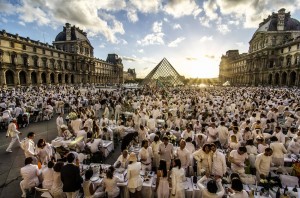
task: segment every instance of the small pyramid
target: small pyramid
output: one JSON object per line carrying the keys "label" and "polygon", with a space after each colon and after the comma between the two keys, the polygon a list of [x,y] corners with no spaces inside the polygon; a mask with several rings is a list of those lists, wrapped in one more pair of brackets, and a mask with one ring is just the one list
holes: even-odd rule
{"label": "small pyramid", "polygon": [[184,85],[182,78],[174,68],[165,57],[160,62],[145,78],[140,84],[141,85],[158,86],[162,87],[163,86],[179,86]]}

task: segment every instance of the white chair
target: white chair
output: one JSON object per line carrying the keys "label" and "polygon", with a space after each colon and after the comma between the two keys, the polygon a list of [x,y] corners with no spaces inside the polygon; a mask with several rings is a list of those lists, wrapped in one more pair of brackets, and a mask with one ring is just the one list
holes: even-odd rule
{"label": "white chair", "polygon": [[48,189],[44,189],[36,187],[35,188],[35,194],[34,198],[36,198],[37,191],[38,192],[41,194],[40,197],[45,198],[53,198],[53,197],[50,193]]}

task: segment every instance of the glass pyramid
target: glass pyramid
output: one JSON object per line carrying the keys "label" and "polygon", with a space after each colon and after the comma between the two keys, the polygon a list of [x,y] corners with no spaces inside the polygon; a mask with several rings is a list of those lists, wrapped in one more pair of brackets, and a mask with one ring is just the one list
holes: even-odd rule
{"label": "glass pyramid", "polygon": [[166,58],[163,58],[160,62],[145,78],[141,83],[140,85],[157,86],[161,87],[168,86],[180,86],[184,85],[182,78],[174,68],[168,61]]}

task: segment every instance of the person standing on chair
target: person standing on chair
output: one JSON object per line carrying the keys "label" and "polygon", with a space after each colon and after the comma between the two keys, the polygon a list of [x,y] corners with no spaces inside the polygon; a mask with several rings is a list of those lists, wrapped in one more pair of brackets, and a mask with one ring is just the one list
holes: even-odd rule
{"label": "person standing on chair", "polygon": [[6,135],[7,139],[9,137],[11,137],[11,141],[7,149],[6,148],[6,152],[12,152],[11,148],[12,148],[16,141],[17,142],[18,142],[20,146],[21,143],[19,139],[19,135],[22,135],[22,133],[17,130],[17,120],[14,118],[8,126],[8,127]]}

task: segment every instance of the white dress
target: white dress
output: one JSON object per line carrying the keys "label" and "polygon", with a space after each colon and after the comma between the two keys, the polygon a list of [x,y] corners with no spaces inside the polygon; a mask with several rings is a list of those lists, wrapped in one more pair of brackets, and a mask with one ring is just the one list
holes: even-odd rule
{"label": "white dress", "polygon": [[168,177],[160,177],[159,184],[157,190],[157,197],[160,198],[169,198],[169,186]]}
{"label": "white dress", "polygon": [[183,168],[178,169],[178,167],[176,167],[172,169],[171,177],[172,183],[172,196],[170,197],[177,198],[185,198],[185,191],[184,186],[185,176],[185,172]]}
{"label": "white dress", "polygon": [[52,186],[51,191],[50,190],[52,196],[55,198],[65,198],[66,196],[64,192],[63,191],[63,184],[61,180],[61,176],[60,172],[55,172],[54,170],[53,177],[53,182]]}
{"label": "white dress", "polygon": [[107,192],[108,198],[114,198],[118,196],[120,192],[120,190],[118,186],[117,185],[118,182],[122,182],[118,177],[114,176],[113,177],[112,179],[106,178],[103,180],[103,183],[105,187],[105,191]]}

